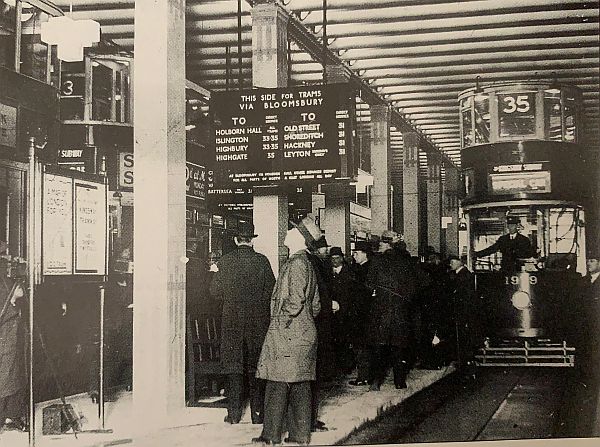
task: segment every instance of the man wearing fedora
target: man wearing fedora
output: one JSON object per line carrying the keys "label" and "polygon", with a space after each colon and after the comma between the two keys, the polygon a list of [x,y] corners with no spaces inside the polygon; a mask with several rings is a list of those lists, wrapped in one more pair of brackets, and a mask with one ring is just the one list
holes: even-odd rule
{"label": "man wearing fedora", "polygon": [[285,441],[303,444],[310,443],[311,427],[311,389],[310,382],[316,379],[317,333],[314,319],[320,311],[320,305],[316,274],[308,258],[307,247],[322,236],[321,231],[309,215],[287,232],[284,243],[289,250],[288,260],[281,268],[271,300],[271,320],[258,362],[257,377],[266,380],[263,430],[260,436],[252,439],[253,442],[272,445],[281,443],[285,420],[287,424],[288,436]]}
{"label": "man wearing fedora", "polygon": [[248,380],[252,424],[262,423],[263,417],[264,382],[255,379],[256,365],[269,323],[271,296],[275,280],[271,266],[267,258],[253,250],[254,227],[251,223],[241,222],[234,238],[236,249],[222,257],[218,263],[218,268],[210,287],[210,292],[214,298],[223,302],[221,333],[221,360],[224,373],[228,375],[228,414],[224,421],[234,424],[239,423],[243,412],[244,379]]}

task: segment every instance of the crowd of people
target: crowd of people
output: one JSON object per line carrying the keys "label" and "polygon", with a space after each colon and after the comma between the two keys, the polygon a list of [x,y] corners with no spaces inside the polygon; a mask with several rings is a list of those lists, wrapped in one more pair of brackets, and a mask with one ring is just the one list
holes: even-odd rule
{"label": "crowd of people", "polygon": [[211,295],[223,303],[221,359],[227,379],[228,413],[224,421],[233,424],[240,422],[244,406],[245,386],[249,392],[252,423],[263,424],[262,434],[252,442],[276,445],[282,441],[309,444],[311,432],[329,430],[318,417],[320,394],[323,383],[348,378],[352,386],[365,387],[374,392],[379,391],[391,366],[395,388],[405,389],[407,376],[412,367],[437,369],[456,361],[465,366],[471,364],[478,335],[477,305],[473,276],[460,259],[454,255],[446,262],[430,248],[423,263],[409,253],[400,235],[390,230],[384,231],[376,241],[354,241],[351,254],[345,254],[341,247],[331,247],[310,215],[288,230],[285,241],[290,254],[276,281],[267,258],[253,250],[254,228],[249,222],[241,225],[234,239],[237,249],[220,259],[210,287]]}

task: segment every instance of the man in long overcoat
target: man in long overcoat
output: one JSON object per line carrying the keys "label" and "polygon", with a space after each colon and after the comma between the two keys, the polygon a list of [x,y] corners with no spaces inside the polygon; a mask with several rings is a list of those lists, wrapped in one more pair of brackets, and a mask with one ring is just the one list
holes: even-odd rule
{"label": "man in long overcoat", "polygon": [[386,351],[391,351],[395,386],[399,389],[406,388],[406,380],[409,370],[409,350],[413,341],[412,332],[412,302],[419,286],[426,286],[427,279],[420,276],[410,259],[405,256],[398,255],[392,248],[393,244],[399,237],[394,231],[386,230],[382,234],[379,244],[380,255],[374,258],[368,273],[367,284],[374,293],[369,316],[369,331],[367,335],[372,352],[372,363],[373,375],[371,390],[378,391],[385,378],[386,369],[384,361]]}
{"label": "man in long overcoat", "polygon": [[275,279],[270,263],[265,256],[254,251],[251,240],[255,237],[253,224],[241,224],[234,239],[237,248],[221,258],[218,264],[218,271],[215,275],[210,287],[210,292],[215,299],[222,299],[223,305],[221,332],[221,361],[224,373],[228,375],[228,414],[225,421],[233,424],[239,423],[243,413],[244,375],[247,377],[250,395],[251,418],[253,423],[262,423],[263,415],[264,382],[256,380],[255,373],[259,355],[269,323],[270,301]]}
{"label": "man in long overcoat", "polygon": [[23,324],[21,307],[23,303],[25,292],[22,284],[6,276],[6,260],[0,260],[0,320],[0,425],[4,429],[21,429],[26,415],[26,395],[27,375],[25,365],[25,329]]}
{"label": "man in long overcoat", "polygon": [[307,256],[306,248],[321,236],[321,231],[310,217],[306,217],[299,225],[288,231],[284,242],[289,250],[289,258],[282,267],[272,296],[271,307],[271,320],[261,353],[257,370],[257,377],[267,380],[265,392],[265,413],[263,429],[260,437],[253,438],[253,442],[269,444],[277,444],[281,442],[284,420],[287,412],[288,441],[307,445],[310,441],[311,427],[311,393],[310,382],[316,379],[317,336],[314,319],[320,311],[319,295],[316,274]]}
{"label": "man in long overcoat", "polygon": [[[473,369],[476,351],[481,337],[479,324],[480,320],[479,315],[479,309],[482,307],[478,305],[473,274],[467,268],[459,257],[452,255],[448,257],[451,271],[450,278],[450,287],[454,310],[454,317],[456,326],[457,346],[457,354],[459,365],[464,369],[469,368]],[[473,375],[473,371],[466,371],[467,374]]]}

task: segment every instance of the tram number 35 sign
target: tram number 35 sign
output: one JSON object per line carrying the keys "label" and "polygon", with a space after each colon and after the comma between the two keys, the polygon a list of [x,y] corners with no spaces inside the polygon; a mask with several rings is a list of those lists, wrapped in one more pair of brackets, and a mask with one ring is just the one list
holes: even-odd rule
{"label": "tram number 35 sign", "polygon": [[504,105],[502,112],[507,114],[511,114],[516,112],[521,113],[525,113],[529,111],[531,107],[530,104],[530,100],[528,95],[521,95],[513,96],[507,95],[502,98]]}

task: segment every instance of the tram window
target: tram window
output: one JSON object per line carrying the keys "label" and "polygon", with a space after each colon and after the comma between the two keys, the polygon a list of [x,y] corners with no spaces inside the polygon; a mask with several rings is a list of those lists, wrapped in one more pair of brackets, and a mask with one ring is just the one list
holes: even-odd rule
{"label": "tram window", "polygon": [[485,143],[489,142],[490,126],[489,97],[487,94],[477,94],[474,99],[475,130],[475,143]]}
{"label": "tram window", "polygon": [[560,94],[560,90],[554,89],[544,91],[545,124],[546,132],[546,139],[557,141],[562,141],[562,116]]}
{"label": "tram window", "polygon": [[473,137],[472,121],[471,110],[462,110],[462,118],[463,140],[463,147],[467,147],[472,145],[474,140]]}
{"label": "tram window", "polygon": [[576,245],[577,241],[576,236],[576,221],[573,209],[563,209],[555,208],[550,210],[549,223],[549,253],[574,253],[576,250]]}
{"label": "tram window", "polygon": [[48,47],[45,43],[41,42],[41,25],[49,19],[49,15],[32,6],[25,7],[24,3],[21,16],[21,61],[20,72],[36,79],[46,82],[48,69],[47,65],[48,51]]}
{"label": "tram window", "polygon": [[535,135],[536,131],[535,108],[535,93],[511,93],[509,94],[502,94],[498,95],[498,110],[500,133],[500,137],[522,136]]}
{"label": "tram window", "polygon": [[565,96],[564,110],[565,128],[565,135],[564,137],[565,141],[576,142],[576,122],[575,118],[576,114],[576,101],[574,97],[570,96]]}
{"label": "tram window", "polygon": [[112,89],[113,91],[112,81],[113,71],[102,62],[93,59],[92,64],[92,119],[100,121],[110,121],[112,116],[111,111]]}
{"label": "tram window", "polygon": [[85,76],[83,62],[64,62],[62,65],[61,90],[60,88],[61,100],[60,112],[62,120],[84,120],[84,112]]}
{"label": "tram window", "polygon": [[4,0],[0,0],[0,66],[2,66],[14,69],[15,35],[16,13],[16,9],[14,5]]}

